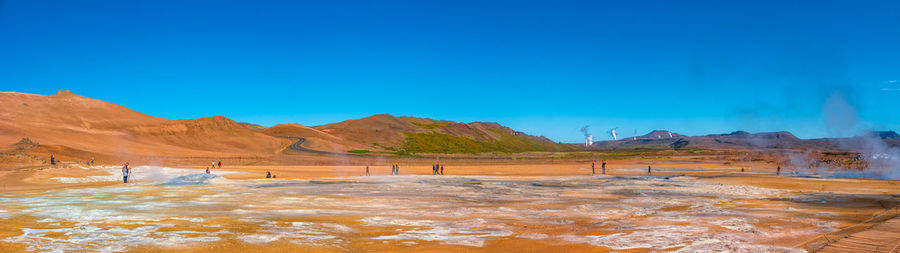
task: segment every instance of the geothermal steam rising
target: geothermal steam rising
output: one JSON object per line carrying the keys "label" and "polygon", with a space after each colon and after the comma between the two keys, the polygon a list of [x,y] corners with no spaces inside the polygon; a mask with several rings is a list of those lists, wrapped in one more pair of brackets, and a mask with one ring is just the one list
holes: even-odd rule
{"label": "geothermal steam rising", "polygon": [[856,108],[847,101],[841,92],[836,91],[826,100],[823,109],[823,114],[829,134],[839,137],[857,135],[857,137],[839,139],[841,148],[851,150],[858,150],[862,151],[867,162],[869,163],[866,169],[859,175],[855,175],[852,171],[843,176],[855,177],[862,176],[867,177],[874,175],[879,178],[892,179],[900,178],[900,149],[888,145],[881,137],[867,129],[864,124],[860,119]]}
{"label": "geothermal steam rising", "polygon": [[617,140],[617,135],[616,131],[617,127],[615,128],[613,128],[607,131],[607,133],[614,139],[612,140]]}
{"label": "geothermal steam rising", "polygon": [[591,146],[593,143],[593,135],[591,135],[588,131],[589,126],[583,126],[585,127],[581,128],[581,132],[583,132],[585,137],[585,145],[587,146]]}

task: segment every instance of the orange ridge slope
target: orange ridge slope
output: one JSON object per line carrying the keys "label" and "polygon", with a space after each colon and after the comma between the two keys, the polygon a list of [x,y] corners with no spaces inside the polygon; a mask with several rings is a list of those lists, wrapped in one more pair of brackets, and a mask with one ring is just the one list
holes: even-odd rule
{"label": "orange ridge slope", "polygon": [[10,92],[0,92],[0,143],[13,143],[25,137],[45,145],[58,145],[88,152],[119,155],[168,156],[226,156],[230,154],[273,154],[291,142],[252,131],[231,120],[220,116],[188,120],[174,120],[155,117],[137,112],[119,105],[77,95],[65,90],[54,95],[39,95]]}

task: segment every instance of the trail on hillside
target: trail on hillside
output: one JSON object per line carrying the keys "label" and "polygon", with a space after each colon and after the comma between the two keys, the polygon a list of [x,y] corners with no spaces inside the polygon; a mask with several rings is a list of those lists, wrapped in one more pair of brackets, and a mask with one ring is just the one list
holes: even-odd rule
{"label": "trail on hillside", "polygon": [[315,150],[303,147],[302,144],[306,142],[306,138],[301,137],[285,136],[277,136],[282,138],[297,139],[297,141],[293,143],[289,146],[289,149],[301,152],[307,152],[319,154],[331,155],[354,156],[361,156],[363,155],[348,153],[343,153],[323,151],[319,150]]}

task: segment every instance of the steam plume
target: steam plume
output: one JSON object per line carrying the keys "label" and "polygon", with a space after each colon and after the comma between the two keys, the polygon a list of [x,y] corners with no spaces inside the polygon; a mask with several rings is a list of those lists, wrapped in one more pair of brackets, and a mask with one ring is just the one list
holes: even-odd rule
{"label": "steam plume", "polygon": [[854,172],[849,172],[843,176],[855,176],[872,177],[888,179],[900,178],[900,148],[890,146],[877,134],[875,134],[865,127],[859,118],[856,108],[849,103],[841,92],[834,92],[825,102],[823,109],[823,115],[828,131],[831,135],[838,135],[839,137],[848,136],[852,134],[858,136],[851,138],[841,138],[839,143],[842,149],[862,151],[862,157],[869,165],[861,172],[857,172],[861,175],[850,175]]}
{"label": "steam plume", "polygon": [[588,130],[589,126],[583,126],[585,127],[581,128],[581,132],[583,132],[585,137],[585,145],[588,146],[592,146],[593,142],[593,135],[590,134]]}

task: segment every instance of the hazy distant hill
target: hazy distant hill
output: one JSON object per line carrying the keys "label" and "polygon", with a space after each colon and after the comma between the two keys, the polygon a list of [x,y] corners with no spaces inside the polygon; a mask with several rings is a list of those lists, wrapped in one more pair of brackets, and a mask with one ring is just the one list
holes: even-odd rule
{"label": "hazy distant hill", "polygon": [[819,150],[855,150],[865,148],[872,139],[879,139],[889,145],[900,146],[900,137],[894,131],[871,132],[862,136],[845,138],[800,139],[787,131],[776,132],[751,133],[743,131],[737,131],[726,134],[714,134],[702,136],[688,136],[672,133],[672,137],[668,137],[670,132],[662,130],[656,130],[646,135],[625,138],[615,141],[596,141],[591,148],[600,150],[623,149],[677,149],[694,148],[720,150],[725,149],[737,150],[748,149],[796,149]]}

